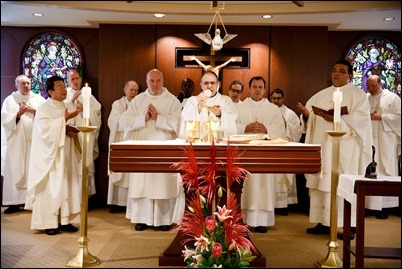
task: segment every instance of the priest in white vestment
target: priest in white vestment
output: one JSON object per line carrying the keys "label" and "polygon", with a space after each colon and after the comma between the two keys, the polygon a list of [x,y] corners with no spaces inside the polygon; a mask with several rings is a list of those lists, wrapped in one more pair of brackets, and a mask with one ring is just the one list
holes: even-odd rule
{"label": "priest in white vestment", "polygon": [[[285,95],[283,90],[279,88],[272,90],[270,97],[270,101],[274,104],[278,106],[282,114],[283,118],[285,122],[286,132],[286,140],[295,142],[299,142],[301,138],[303,132],[299,117],[294,111],[283,104],[284,99]],[[296,175],[294,174],[278,174],[278,177],[276,179],[276,195],[275,208],[280,210],[276,211],[282,215],[287,215],[288,213],[287,209],[289,204],[297,204],[298,202],[297,194]]]}
{"label": "priest in white vestment", "polygon": [[[369,93],[368,98],[370,106],[371,118],[373,133],[373,139],[375,150],[375,161],[377,162],[376,171],[378,176],[398,176],[398,168],[399,162],[398,158],[401,154],[401,98],[396,94],[386,89],[383,89],[380,77],[376,75],[371,75],[367,80],[366,88],[368,93]],[[397,207],[399,206],[399,197],[394,197],[384,196],[382,203],[375,202],[379,200],[367,197],[366,202],[366,208],[377,210],[380,210],[384,208]],[[387,218],[387,214],[383,211],[382,214],[376,215],[380,218]]]}
{"label": "priest in white vestment", "polygon": [[30,156],[30,168],[28,177],[26,209],[32,210],[31,229],[36,230],[44,230],[47,235],[57,235],[60,231],[75,232],[79,230],[69,222],[77,222],[81,207],[81,187],[79,177],[79,162],[81,157],[79,143],[74,143],[74,139],[78,139],[78,130],[71,127],[76,124],[75,118],[81,112],[82,108],[78,103],[76,108],[72,102],[63,102],[68,94],[62,78],[58,76],[54,76],[47,79],[46,88],[49,98],[37,109],[33,126],[32,141],[32,148]]}
{"label": "priest in white vestment", "polygon": [[[278,138],[285,139],[286,135],[285,124],[281,112],[277,106],[269,102],[267,98],[263,98],[266,90],[266,83],[263,77],[258,76],[250,79],[249,86],[250,97],[248,97],[236,106],[238,114],[237,126],[239,134],[257,133],[268,134],[273,137]],[[241,201],[241,206],[243,213],[245,223],[252,227],[254,232],[266,233],[269,226],[275,225],[275,216],[274,212],[275,204],[275,178],[279,175],[275,174],[264,174],[252,173],[244,182],[243,191]]]}
{"label": "priest in white vestment", "polygon": [[[122,116],[122,124],[124,124],[124,140],[159,140],[163,141],[176,139],[178,132],[180,121],[181,105],[180,101],[163,86],[164,80],[163,75],[158,69],[152,69],[147,73],[146,80],[148,88],[144,92],[137,95],[131,102],[127,110]],[[180,187],[175,173],[131,173],[129,177],[128,202],[127,207],[126,216],[132,223],[136,223],[135,230],[144,230],[151,226],[157,227],[162,231],[168,231],[173,221],[173,215],[176,202]]]}
{"label": "priest in white vestment", "polygon": [[243,87],[244,89],[243,83],[239,80],[233,80],[229,85],[228,95],[231,99],[235,105],[242,102],[240,98],[241,98],[243,91]]}
{"label": "priest in white vestment", "polygon": [[[113,102],[111,111],[108,118],[108,126],[110,130],[109,139],[109,148],[112,143],[120,142],[123,141],[124,131],[124,127],[119,124],[119,120],[122,118],[122,114],[126,111],[131,101],[138,93],[139,89],[139,85],[134,81],[131,80],[126,82],[124,88],[123,87],[124,96],[117,100]],[[107,200],[107,204],[111,205],[110,212],[115,213],[119,212],[119,208],[115,206],[127,206],[128,191],[129,179],[128,180],[129,173],[113,172],[108,169],[109,179]],[[110,149],[109,152],[110,155]]]}
{"label": "priest in white vestment", "polygon": [[[310,203],[309,222],[318,224],[316,226],[305,230],[310,234],[329,234],[330,218],[330,207],[332,148],[332,138],[326,131],[334,129],[333,119],[334,117],[324,113],[317,115],[313,112],[312,105],[327,110],[334,108],[333,95],[338,87],[343,96],[341,105],[347,107],[349,113],[340,117],[341,130],[347,132],[344,136],[340,137],[339,174],[347,174],[364,175],[367,166],[371,161],[372,144],[373,145],[369,103],[366,93],[361,89],[355,86],[351,83],[353,72],[352,64],[345,60],[339,60],[333,65],[331,77],[333,85],[322,90],[317,93],[310,98],[305,105],[298,103],[298,109],[302,113],[301,118],[302,124],[305,128],[306,134],[305,143],[316,144],[321,145],[321,151],[322,159],[320,172],[315,174],[305,174],[307,182],[306,185],[309,189]],[[338,227],[343,227],[343,203],[341,199],[338,199]],[[355,227],[355,217],[352,213],[352,226]]]}
{"label": "priest in white vestment", "polygon": [[[219,91],[220,83],[216,74],[211,71],[206,71],[202,76],[200,84],[202,91],[199,95],[190,97],[183,108],[181,115],[180,133],[178,138],[187,139],[185,131],[185,121],[190,120],[199,122],[199,131],[196,138],[201,138],[207,136],[204,125],[208,120],[217,121],[219,122],[219,131],[222,136],[232,135],[237,134],[236,122],[237,116],[237,111],[230,97],[220,94]],[[174,217],[179,224],[185,209],[185,198],[184,189],[181,189],[176,206],[175,215]],[[178,179],[181,183],[181,177],[179,173],[177,173]]]}
{"label": "priest in white vestment", "polygon": [[210,71],[206,71],[203,75],[200,83],[202,91],[199,95],[190,97],[183,108],[181,115],[180,133],[179,136],[182,139],[186,139],[185,128],[185,121],[190,120],[194,120],[199,121],[199,129],[198,138],[202,138],[207,135],[205,130],[204,125],[208,120],[220,122],[220,131],[223,136],[232,135],[237,133],[236,125],[237,113],[236,109],[231,99],[227,96],[219,93],[219,89],[220,83],[216,74]]}
{"label": "priest in white vestment", "polygon": [[[96,194],[95,181],[95,166],[94,161],[98,158],[99,154],[98,138],[102,121],[101,116],[101,105],[91,93],[90,100],[89,125],[98,127],[94,131],[90,132],[88,136],[88,146],[91,150],[88,151],[87,155],[88,175],[88,193],[90,196]],[[68,94],[66,100],[67,101],[77,102],[83,103],[83,99],[81,95],[82,78],[79,73],[75,70],[70,70],[67,74],[67,81],[69,85],[67,89]],[[83,113],[81,112],[77,117],[77,125],[80,126],[84,125]],[[83,134],[79,132],[79,138],[82,146],[83,144]]]}
{"label": "priest in white vestment", "polygon": [[[4,137],[2,137],[2,162],[4,157],[3,188],[2,205],[6,205],[10,206],[3,213],[8,214],[20,211],[20,205],[24,204],[26,199],[27,179],[29,171],[29,157],[31,149],[32,126],[37,108],[46,101],[40,94],[36,94],[31,91],[31,81],[26,75],[18,75],[15,80],[15,86],[17,90],[5,98],[1,110],[1,117],[2,133],[4,130]],[[5,155],[3,157],[3,147]],[[6,150],[7,146],[9,150]]]}

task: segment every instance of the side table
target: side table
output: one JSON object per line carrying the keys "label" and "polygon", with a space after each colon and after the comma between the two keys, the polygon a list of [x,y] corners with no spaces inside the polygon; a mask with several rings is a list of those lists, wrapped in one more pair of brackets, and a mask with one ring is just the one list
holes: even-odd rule
{"label": "side table", "polygon": [[[360,175],[341,175],[338,188],[338,196],[344,198],[344,203],[343,254],[343,268],[350,268],[350,252],[355,256],[355,268],[364,268],[364,258],[398,259],[401,259],[401,248],[369,247],[365,247],[364,243],[365,225],[365,204],[366,196],[397,196],[401,197],[401,177],[393,177],[379,176],[379,179],[366,179]],[[356,206],[356,247],[350,246],[351,214],[351,207],[354,202]],[[348,193],[344,190],[353,190],[353,193]]]}

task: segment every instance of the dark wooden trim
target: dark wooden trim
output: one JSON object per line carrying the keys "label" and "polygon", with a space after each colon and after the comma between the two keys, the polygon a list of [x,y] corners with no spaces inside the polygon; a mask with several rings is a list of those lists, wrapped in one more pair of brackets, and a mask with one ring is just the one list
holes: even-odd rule
{"label": "dark wooden trim", "polygon": [[[321,163],[320,146],[314,145],[309,146],[297,144],[293,146],[275,145],[264,146],[258,145],[238,145],[238,149],[244,153],[237,164],[250,172],[259,173],[316,173],[320,171],[321,167]],[[184,145],[176,145],[162,144],[158,145],[152,144],[147,145],[133,144],[112,144],[110,148],[110,170],[117,172],[177,172],[171,165],[183,159],[183,149]],[[210,154],[210,145],[193,145],[198,161],[208,161]],[[226,163],[226,144],[217,145],[217,161],[223,164],[216,169],[224,172]]]}

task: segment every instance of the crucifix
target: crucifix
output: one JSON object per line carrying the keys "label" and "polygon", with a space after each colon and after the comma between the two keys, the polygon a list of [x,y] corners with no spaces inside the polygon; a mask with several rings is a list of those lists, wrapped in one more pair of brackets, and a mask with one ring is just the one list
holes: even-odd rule
{"label": "crucifix", "polygon": [[223,74],[221,73],[218,72],[224,68],[249,69],[250,67],[250,49],[246,48],[225,48],[219,51],[219,55],[216,54],[210,55],[209,50],[204,49],[192,48],[176,48],[176,67],[188,68],[192,68],[201,66],[205,70],[209,70],[219,74],[217,74],[222,82]]}
{"label": "crucifix", "polygon": [[[237,60],[233,57],[232,57],[228,60],[222,64],[218,66],[214,66],[215,64],[213,63],[213,65],[206,65],[200,61],[197,57],[193,55],[193,56],[190,57],[191,60],[195,60],[202,68],[203,66],[204,71],[211,71],[215,73],[218,78],[219,78],[219,70],[224,67],[231,62],[235,62]],[[211,61],[215,62],[214,58],[213,60]]]}

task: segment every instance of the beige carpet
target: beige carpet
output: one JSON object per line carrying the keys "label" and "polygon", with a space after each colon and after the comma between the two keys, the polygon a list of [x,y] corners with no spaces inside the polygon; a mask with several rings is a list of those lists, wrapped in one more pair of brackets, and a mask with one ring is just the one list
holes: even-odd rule
{"label": "beige carpet", "polygon": [[[112,214],[106,208],[91,210],[88,214],[88,251],[100,260],[100,264],[93,267],[98,268],[158,268],[158,258],[174,237],[175,231],[163,232],[150,229],[140,232],[134,230],[134,225],[126,218],[124,213]],[[72,234],[64,233],[53,236],[30,230],[30,211],[26,211],[9,215],[2,214],[5,208],[1,209],[1,268],[63,268],[79,251],[78,239],[81,237],[79,232]],[[312,226],[309,222],[307,214],[291,211],[288,216],[276,216],[276,225],[265,234],[252,234],[251,238],[259,250],[266,256],[268,268],[314,268],[314,263],[325,258],[328,251],[327,244],[329,240],[329,235],[307,235],[305,229]],[[386,220],[379,220],[373,217],[366,217],[366,246],[401,247],[401,218],[397,216],[391,216]],[[401,260],[365,259],[365,268],[401,268]],[[337,241],[340,245],[338,255],[342,260],[342,241]],[[350,262],[354,267],[354,256]]]}

